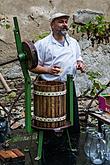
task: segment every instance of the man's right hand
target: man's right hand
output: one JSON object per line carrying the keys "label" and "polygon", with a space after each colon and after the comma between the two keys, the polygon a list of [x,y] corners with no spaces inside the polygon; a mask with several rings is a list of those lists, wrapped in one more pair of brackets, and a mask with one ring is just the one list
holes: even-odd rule
{"label": "man's right hand", "polygon": [[48,70],[49,74],[57,75],[58,74],[62,72],[62,69],[60,67],[56,66],[51,66],[53,67],[49,67]]}

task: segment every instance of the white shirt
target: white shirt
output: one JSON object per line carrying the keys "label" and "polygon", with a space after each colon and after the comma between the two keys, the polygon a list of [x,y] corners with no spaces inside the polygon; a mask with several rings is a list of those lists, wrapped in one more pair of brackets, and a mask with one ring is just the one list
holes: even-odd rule
{"label": "white shirt", "polygon": [[67,41],[64,42],[64,45],[63,45],[56,40],[55,39],[52,35],[53,34],[51,34],[46,37],[36,42],[35,45],[38,55],[38,65],[49,67],[50,66],[57,66],[61,67],[62,71],[59,75],[43,74],[41,74],[42,79],[49,81],[53,80],[66,81],[67,75],[67,74],[71,74],[74,76],[76,69],[76,64],[77,60],[79,60],[83,61],[81,55],[81,53],[79,45],[77,41],[68,35],[66,37]]}

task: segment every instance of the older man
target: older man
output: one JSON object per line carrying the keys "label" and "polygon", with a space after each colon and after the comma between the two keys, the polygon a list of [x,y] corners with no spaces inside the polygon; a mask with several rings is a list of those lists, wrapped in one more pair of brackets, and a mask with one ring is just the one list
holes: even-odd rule
{"label": "older man", "polygon": [[77,41],[71,37],[67,34],[68,27],[68,23],[69,15],[62,13],[57,13],[53,15],[52,16],[50,20],[51,32],[51,34],[41,40],[37,41],[35,44],[36,50],[37,48],[39,63],[38,61],[38,65],[36,68],[32,69],[32,71],[37,73],[40,74],[41,78],[48,81],[53,80],[58,80],[65,81],[66,79],[67,74],[74,74],[76,69],[80,69],[82,71],[84,68],[83,60],[82,60],[80,48]]}
{"label": "older man", "polygon": [[[66,81],[67,79],[67,74],[71,74],[74,76],[76,69],[83,71],[84,69],[84,64],[82,59],[81,54],[80,48],[78,42],[73,38],[69,36],[67,32],[68,30],[68,25],[69,15],[64,13],[57,13],[53,14],[50,20],[51,32],[48,36],[36,42],[35,45],[36,49],[38,53],[38,66],[30,71],[37,73],[38,74],[39,74],[41,79],[48,81],[52,81],[56,80],[61,81]],[[77,101],[75,101],[75,119],[76,127],[78,127],[77,130],[79,130],[79,126],[78,113]]]}

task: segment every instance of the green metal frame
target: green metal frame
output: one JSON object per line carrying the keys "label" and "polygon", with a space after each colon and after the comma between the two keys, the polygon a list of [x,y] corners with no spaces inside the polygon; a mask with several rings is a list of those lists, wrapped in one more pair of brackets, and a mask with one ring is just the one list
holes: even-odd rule
{"label": "green metal frame", "polygon": [[[25,109],[25,127],[27,132],[30,133],[32,132],[31,115],[31,78],[30,78],[26,62],[27,56],[26,58],[26,53],[23,52],[21,39],[20,34],[17,18],[18,17],[13,17],[14,23],[14,33],[16,45],[18,55],[18,59],[19,59],[23,74],[25,82]],[[38,134],[38,150],[36,160],[40,160],[42,156],[42,152],[43,138],[43,131],[40,131],[39,129]]]}
{"label": "green metal frame", "polygon": [[44,131],[43,130],[39,130],[38,133],[38,147],[37,158],[36,156],[35,160],[40,160],[42,157],[42,153],[43,143]]}
{"label": "green metal frame", "polygon": [[22,44],[20,34],[19,28],[18,24],[17,17],[13,17],[14,23],[14,33],[16,45],[18,55],[18,59],[19,59],[23,74],[25,82],[25,126],[26,130],[28,133],[32,132],[31,125],[31,79],[29,75],[26,63],[26,53],[25,55],[22,48]]}
{"label": "green metal frame", "polygon": [[75,125],[74,124],[74,97],[73,82],[73,76],[71,75],[67,75],[66,90],[67,88],[66,99],[66,109],[67,117],[67,121],[70,121],[71,122],[71,126]]}

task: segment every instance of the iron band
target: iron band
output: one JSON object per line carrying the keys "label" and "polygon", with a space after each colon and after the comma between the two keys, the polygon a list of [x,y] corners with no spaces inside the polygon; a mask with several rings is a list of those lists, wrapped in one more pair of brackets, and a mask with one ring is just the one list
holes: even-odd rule
{"label": "iron band", "polygon": [[56,92],[44,92],[38,91],[34,91],[34,94],[44,96],[60,96],[66,94],[66,90],[62,91]]}
{"label": "iron band", "polygon": [[53,118],[55,117],[51,118],[39,117],[34,115],[33,118],[34,119],[38,121],[47,122],[57,122],[62,121],[66,119],[66,115],[59,117]]}

